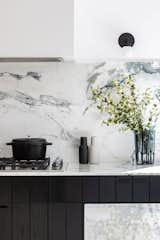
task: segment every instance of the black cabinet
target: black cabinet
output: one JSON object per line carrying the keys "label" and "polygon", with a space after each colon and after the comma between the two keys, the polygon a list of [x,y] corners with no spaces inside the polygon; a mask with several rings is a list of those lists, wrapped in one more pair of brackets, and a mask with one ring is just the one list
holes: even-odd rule
{"label": "black cabinet", "polygon": [[39,202],[37,203],[47,203],[49,198],[49,193],[48,180],[44,178],[44,181],[43,179],[39,179],[37,182],[35,177],[35,180],[30,183],[29,184],[29,189],[30,199],[31,203],[35,202],[35,203]]}
{"label": "black cabinet", "polygon": [[57,177],[54,182],[53,187],[51,184],[51,191],[53,191],[54,192],[50,195],[53,197],[53,200],[55,195],[56,201],[57,202],[64,202],[68,203],[81,202],[82,200],[82,184],[81,177]]}
{"label": "black cabinet", "polygon": [[100,186],[99,177],[83,177],[82,180],[82,196],[83,194],[82,198],[84,203],[95,203],[99,202],[99,192]]}
{"label": "black cabinet", "polygon": [[11,185],[10,178],[7,178],[7,176],[5,180],[5,177],[2,177],[0,180],[0,203],[7,203],[11,202]]}
{"label": "black cabinet", "polygon": [[65,204],[61,203],[60,204],[56,203],[50,202],[49,207],[49,240],[65,240],[66,238],[66,209]]}
{"label": "black cabinet", "polygon": [[137,202],[141,202],[144,203],[149,201],[149,177],[140,176],[137,176],[133,177],[133,201],[139,203]]}
{"label": "black cabinet", "polygon": [[120,177],[116,177],[116,198],[117,202],[132,202],[132,178],[128,176],[118,176]]}
{"label": "black cabinet", "polygon": [[11,228],[12,230],[11,225],[12,221],[11,214],[12,211],[11,206],[11,185],[10,178],[6,177],[1,177],[0,180],[0,239],[9,240],[11,240]]}
{"label": "black cabinet", "polygon": [[108,177],[104,176],[106,177],[100,177],[100,202],[104,203],[115,202],[116,200],[116,178],[111,176],[112,177]]}
{"label": "black cabinet", "polygon": [[82,204],[74,203],[50,203],[49,208],[49,240],[75,240],[83,240],[83,206]]}
{"label": "black cabinet", "polygon": [[43,240],[48,238],[48,185],[48,181],[45,177],[43,178],[22,178],[20,182],[18,178],[13,179],[12,185],[13,207],[13,240]]}
{"label": "black cabinet", "polygon": [[29,182],[30,202],[30,230],[31,240],[43,240],[48,238],[48,204],[49,194],[48,189],[48,178],[47,178],[43,177],[45,178],[36,178],[30,182]]}
{"label": "black cabinet", "polygon": [[36,202],[38,203],[33,203],[30,205],[26,203],[22,204],[14,204],[13,207],[13,240],[42,240],[47,239],[48,234],[47,229],[48,229],[47,224],[47,204]]}
{"label": "black cabinet", "polygon": [[83,240],[83,236],[84,232],[83,227],[83,217],[84,219],[83,212],[83,205],[79,204],[67,204],[66,209],[66,240]]}
{"label": "black cabinet", "polygon": [[84,240],[84,203],[139,203],[160,202],[160,176],[93,176],[69,177],[26,177],[0,178],[0,225],[1,239],[6,240],[69,240]]}
{"label": "black cabinet", "polygon": [[12,192],[13,202],[14,204],[23,203],[29,203],[30,199],[30,188],[29,179],[25,177],[23,177],[20,179],[16,177],[17,178],[13,178],[12,183]]}
{"label": "black cabinet", "polygon": [[48,216],[47,218],[48,212],[47,203],[43,202],[32,202],[30,208],[30,224],[31,240],[43,240],[48,238]]}
{"label": "black cabinet", "polygon": [[153,202],[160,202],[160,177],[158,176],[151,176],[150,179],[150,201]]}
{"label": "black cabinet", "polygon": [[22,204],[14,204],[13,209],[13,217],[12,215],[13,221],[13,240],[30,240],[30,226],[29,219],[30,221],[29,212],[30,214],[29,204],[25,204],[26,203]]}
{"label": "black cabinet", "polygon": [[11,208],[10,204],[0,204],[0,239],[5,240],[12,240],[12,236],[11,233],[12,235],[11,226]]}

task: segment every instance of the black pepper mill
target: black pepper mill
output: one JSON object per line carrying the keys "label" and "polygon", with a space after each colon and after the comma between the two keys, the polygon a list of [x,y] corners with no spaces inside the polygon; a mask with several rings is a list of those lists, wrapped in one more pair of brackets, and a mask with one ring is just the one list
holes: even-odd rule
{"label": "black pepper mill", "polygon": [[81,137],[80,141],[79,152],[79,163],[82,164],[88,164],[88,148],[87,141],[87,137]]}

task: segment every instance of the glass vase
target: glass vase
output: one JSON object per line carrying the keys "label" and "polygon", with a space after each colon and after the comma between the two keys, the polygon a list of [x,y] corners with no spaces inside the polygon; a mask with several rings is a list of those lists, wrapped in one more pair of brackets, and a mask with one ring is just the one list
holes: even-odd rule
{"label": "glass vase", "polygon": [[155,130],[153,129],[149,129],[151,130],[136,131],[134,132],[135,144],[135,160],[137,165],[149,164],[153,164],[154,163],[155,155]]}

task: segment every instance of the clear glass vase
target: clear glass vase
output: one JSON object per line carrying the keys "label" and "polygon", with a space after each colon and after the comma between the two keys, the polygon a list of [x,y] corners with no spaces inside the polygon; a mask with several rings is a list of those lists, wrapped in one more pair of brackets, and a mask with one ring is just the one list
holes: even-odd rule
{"label": "clear glass vase", "polygon": [[149,129],[151,130],[136,131],[134,132],[135,144],[135,160],[137,165],[148,164],[152,164],[154,163],[155,155],[155,130],[153,129]]}

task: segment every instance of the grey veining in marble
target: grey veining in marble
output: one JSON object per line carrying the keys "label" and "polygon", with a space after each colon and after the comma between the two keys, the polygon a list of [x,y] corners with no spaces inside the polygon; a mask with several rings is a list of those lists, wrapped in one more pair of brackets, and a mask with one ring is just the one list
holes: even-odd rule
{"label": "grey veining in marble", "polygon": [[[136,76],[142,73],[143,74],[149,74],[153,75],[156,74],[160,74],[160,64],[158,61],[146,62],[140,62],[136,61],[138,62],[125,62],[122,64],[117,64],[117,67],[112,67],[109,69],[107,65],[107,63],[104,63],[100,64],[93,68],[93,69],[90,76],[89,76],[87,80],[88,82],[87,92],[89,90],[91,86],[95,83],[97,79],[103,77],[104,72],[105,72],[107,83],[104,84],[104,86],[109,87],[111,87],[111,81],[115,79],[119,79],[120,82],[123,82],[124,78],[123,76],[123,72],[127,72],[131,74]],[[108,74],[108,78],[107,76]]]}
{"label": "grey veining in marble", "polygon": [[158,240],[160,235],[160,204],[86,204],[85,207],[85,240],[144,240]]}
{"label": "grey veining in marble", "polygon": [[68,108],[69,109],[71,105],[71,102],[70,102],[66,100],[61,98],[62,99],[49,95],[40,95],[40,102],[43,104],[55,106],[64,108]]}
{"label": "grey veining in marble", "polygon": [[128,71],[134,73],[132,74],[137,74],[141,72],[148,73],[146,74],[151,74],[160,73],[160,65],[158,64],[159,66],[158,67],[154,67],[153,64],[153,62],[127,62],[126,65],[126,67]]}
{"label": "grey veining in marble", "polygon": [[36,80],[40,81],[41,76],[38,72],[34,72],[30,71],[25,74],[24,75],[10,72],[0,72],[0,77],[6,77],[7,75],[12,77],[18,80],[24,79],[25,78],[30,77]]}
{"label": "grey veining in marble", "polygon": [[10,95],[5,92],[0,91],[0,100],[4,100],[6,98],[12,98],[12,97],[16,100],[20,102],[33,107],[35,106],[46,105],[57,106],[55,107],[65,108],[69,110],[71,105],[72,104],[68,101],[64,99],[55,97],[50,95],[41,95],[37,98],[39,99],[34,98],[31,96],[20,91],[15,91],[15,95],[14,96]]}
{"label": "grey veining in marble", "polygon": [[27,105],[32,106],[32,107],[35,106],[39,105],[39,101],[36,99],[32,97],[31,96],[19,91],[16,91],[15,100],[16,100],[21,103],[23,103]]}
{"label": "grey veining in marble", "polygon": [[[82,136],[98,136],[103,138],[99,157],[100,162],[119,162],[123,164],[126,161],[130,163],[130,157],[133,151],[133,136],[132,132],[121,133],[115,128],[103,126],[101,122],[104,117],[91,108],[84,114],[85,110],[90,104],[89,96],[90,88],[102,82],[104,86],[111,87],[110,82],[113,78],[120,76],[123,70],[128,71],[135,75],[138,83],[143,87],[147,87],[151,85],[156,89],[157,99],[160,94],[160,74],[159,67],[160,61],[137,62],[109,61],[96,64],[68,63],[37,62],[19,63],[0,63],[0,156],[11,156],[11,148],[5,145],[5,143],[16,137],[44,137],[53,142],[53,146],[48,148],[47,154],[54,157],[58,156],[63,157],[66,161],[69,159],[74,162],[78,162],[78,150],[79,138]],[[157,142],[156,147],[157,151],[156,155],[158,159],[160,155],[160,128],[157,126]]]}
{"label": "grey veining in marble", "polygon": [[97,79],[101,74],[102,73],[93,73],[92,75],[88,77],[87,82],[88,82],[87,91],[89,90],[93,83],[94,84],[95,83]]}
{"label": "grey veining in marble", "polygon": [[9,97],[9,94],[8,94],[4,92],[0,91],[0,100],[3,100]]}

